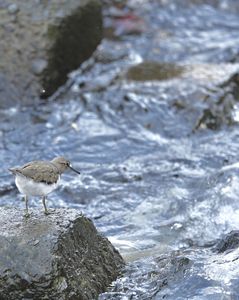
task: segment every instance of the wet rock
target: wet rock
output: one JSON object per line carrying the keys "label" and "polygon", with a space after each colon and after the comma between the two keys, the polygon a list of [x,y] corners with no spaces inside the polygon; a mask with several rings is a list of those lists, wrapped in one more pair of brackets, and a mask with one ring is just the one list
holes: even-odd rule
{"label": "wet rock", "polygon": [[225,82],[220,86],[224,89],[225,89],[232,94],[234,98],[238,101],[239,101],[239,70],[238,72],[234,74]]}
{"label": "wet rock", "polygon": [[232,231],[228,234],[221,240],[220,240],[216,246],[216,249],[218,253],[222,253],[231,250],[233,250],[239,247],[239,231],[235,230],[233,231]]}
{"label": "wet rock", "polygon": [[208,128],[214,130],[218,129],[224,125],[233,125],[239,122],[234,115],[234,110],[238,102],[239,98],[239,78],[238,71],[234,74],[233,74],[224,82],[218,85],[214,92],[206,95],[204,100],[207,107],[203,110],[201,115],[198,120],[196,125],[194,131],[200,128]]}
{"label": "wet rock", "polygon": [[[167,299],[167,298],[163,291],[166,288],[170,289],[176,282],[182,280],[192,265],[192,261],[185,256],[173,253],[168,255],[164,255],[154,258],[148,258],[144,264],[144,268],[142,268],[142,264],[140,260],[134,262],[127,265],[124,278],[118,278],[114,285],[108,293],[102,294],[99,296],[99,300],[123,299],[124,294],[125,299]],[[122,298],[116,298],[120,294]],[[162,294],[158,295],[162,290]]]}
{"label": "wet rock", "polygon": [[161,63],[150,61],[146,61],[134,66],[129,69],[127,73],[127,78],[130,80],[143,81],[160,80],[158,81],[164,80],[168,80],[172,78],[180,76],[181,74],[184,70],[182,66],[171,63]]}
{"label": "wet rock", "polygon": [[101,40],[102,34],[102,27],[101,4],[99,0],[75,0],[65,1],[61,0],[41,1],[21,1],[13,0],[9,5],[9,1],[5,1],[1,8],[0,34],[1,42],[0,50],[2,54],[2,58],[0,66],[0,77],[4,77],[4,81],[7,83],[6,87],[0,90],[0,98],[4,101],[8,96],[9,91],[6,90],[12,85],[17,86],[17,95],[13,94],[10,98],[14,98],[14,102],[19,101],[31,102],[33,97],[39,96],[44,89],[45,91],[44,96],[46,97],[53,94],[59,86],[63,84],[67,79],[67,74],[71,71],[79,67],[81,63],[90,57]]}
{"label": "wet rock", "polygon": [[64,209],[56,210],[46,217],[41,211],[34,210],[30,218],[24,218],[22,212],[13,208],[6,208],[2,207],[0,210],[0,240],[1,244],[0,251],[1,264],[0,269],[0,299],[6,299],[10,300],[25,299],[94,299],[97,295],[105,290],[114,279],[119,275],[120,269],[124,263],[119,253],[114,248],[107,239],[99,234],[91,221],[82,215],[76,210],[68,210]]}

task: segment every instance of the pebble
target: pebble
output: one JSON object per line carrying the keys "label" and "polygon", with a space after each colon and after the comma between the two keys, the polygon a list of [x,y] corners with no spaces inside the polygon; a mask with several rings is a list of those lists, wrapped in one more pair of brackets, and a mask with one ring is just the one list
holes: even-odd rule
{"label": "pebble", "polygon": [[31,66],[32,72],[36,75],[37,75],[41,74],[43,70],[44,70],[47,65],[47,61],[43,59],[36,59],[32,61],[32,65]]}
{"label": "pebble", "polygon": [[16,14],[19,10],[19,8],[17,4],[10,4],[8,7],[8,13],[11,14]]}

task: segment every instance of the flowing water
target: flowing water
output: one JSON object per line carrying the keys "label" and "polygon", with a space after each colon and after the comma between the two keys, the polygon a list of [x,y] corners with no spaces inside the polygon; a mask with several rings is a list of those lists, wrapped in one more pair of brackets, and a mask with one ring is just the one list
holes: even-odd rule
{"label": "flowing water", "polygon": [[[106,36],[93,57],[78,70],[71,74],[69,81],[56,95],[46,101],[38,100],[30,106],[19,105],[0,110],[0,152],[1,168],[0,185],[1,205],[19,206],[23,210],[24,204],[15,186],[13,176],[6,170],[11,166],[19,165],[34,159],[50,159],[59,154],[69,158],[75,168],[81,170],[82,176],[69,172],[63,175],[61,187],[49,196],[48,203],[49,207],[66,207],[77,208],[93,220],[97,227],[118,249],[128,263],[121,277],[109,287],[109,291],[99,296],[99,300],[114,299],[239,299],[239,256],[237,230],[228,236],[231,231],[239,229],[239,127],[238,92],[239,50],[239,1],[156,1],[133,0],[127,2],[125,7],[105,7],[104,13]],[[30,206],[41,206],[40,199],[31,199]]]}

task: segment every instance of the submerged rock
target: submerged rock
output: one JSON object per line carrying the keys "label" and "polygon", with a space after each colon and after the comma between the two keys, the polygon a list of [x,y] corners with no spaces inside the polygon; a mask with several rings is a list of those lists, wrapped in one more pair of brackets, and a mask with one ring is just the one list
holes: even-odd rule
{"label": "submerged rock", "polygon": [[119,274],[121,268],[124,264],[123,260],[119,253],[114,248],[108,240],[98,233],[92,222],[87,218],[81,215],[79,211],[71,209],[60,209],[47,216],[35,209],[30,218],[23,217],[22,211],[12,208],[2,208],[0,210],[0,244],[1,242],[0,253],[1,262],[0,271],[0,299],[16,300],[21,299],[92,299],[96,298],[98,294],[104,291],[109,285]]}
{"label": "submerged rock", "polygon": [[140,63],[137,65],[133,66],[128,70],[127,75],[126,75],[129,80],[142,81],[148,81],[157,80],[159,81],[164,80],[168,80],[179,76],[183,73],[184,69],[183,66],[178,65],[173,63],[161,63],[150,61],[147,61]]}
{"label": "submerged rock", "polygon": [[216,250],[218,253],[222,253],[228,251],[233,250],[239,247],[239,231],[237,230],[233,230],[235,231],[232,231],[228,234],[221,240],[220,240],[216,246]]}

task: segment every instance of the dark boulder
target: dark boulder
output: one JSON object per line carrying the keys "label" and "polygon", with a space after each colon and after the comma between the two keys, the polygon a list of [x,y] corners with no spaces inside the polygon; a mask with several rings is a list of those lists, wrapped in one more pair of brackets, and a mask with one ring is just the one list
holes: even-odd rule
{"label": "dark boulder", "polygon": [[[1,41],[0,50],[1,54],[0,77],[4,84],[0,86],[0,94],[1,106],[5,107],[18,101],[30,103],[44,91],[44,96],[52,95],[57,89],[61,85],[67,80],[67,74],[71,71],[78,68],[82,62],[90,57],[100,42],[102,37],[102,21],[101,4],[99,0],[71,0],[67,1],[61,0],[35,1],[2,0],[0,4],[1,15],[0,22],[0,37]],[[12,93],[12,85],[14,88]]]}
{"label": "dark boulder", "polygon": [[82,299],[95,299],[99,293],[102,293],[119,274],[124,262],[122,258],[118,252],[105,237],[98,233],[91,220],[83,216],[79,211],[70,209],[59,209],[46,216],[35,208],[30,218],[25,218],[22,211],[12,208],[2,208],[0,210],[0,285],[0,299],[16,300],[21,299]]}

